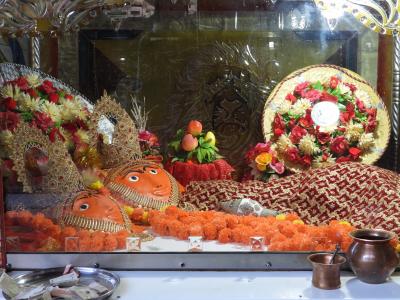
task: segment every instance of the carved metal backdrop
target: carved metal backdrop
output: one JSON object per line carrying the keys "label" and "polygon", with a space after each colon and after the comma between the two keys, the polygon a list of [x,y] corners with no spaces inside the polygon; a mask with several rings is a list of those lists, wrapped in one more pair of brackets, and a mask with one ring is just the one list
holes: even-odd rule
{"label": "carved metal backdrop", "polygon": [[[177,80],[176,93],[172,95],[169,114],[172,119],[165,123],[177,125],[162,130],[164,136],[172,136],[177,128],[185,126],[190,119],[201,119],[206,128],[213,130],[218,138],[218,146],[225,157],[238,169],[243,169],[243,154],[250,145],[262,140],[262,136],[259,121],[266,96],[281,78],[281,74],[278,61],[274,59],[262,59],[259,54],[250,46],[245,44],[219,42],[204,49],[198,53],[190,60],[184,71]],[[180,124],[175,124],[178,119]]]}

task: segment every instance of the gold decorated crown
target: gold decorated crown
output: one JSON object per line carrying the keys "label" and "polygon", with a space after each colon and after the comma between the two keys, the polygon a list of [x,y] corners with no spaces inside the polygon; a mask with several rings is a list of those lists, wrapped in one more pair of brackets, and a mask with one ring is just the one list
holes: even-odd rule
{"label": "gold decorated crown", "polygon": [[[81,190],[83,187],[81,175],[62,141],[56,140],[55,142],[51,142],[46,135],[44,135],[40,129],[34,127],[30,127],[27,123],[21,122],[15,131],[12,138],[12,146],[11,157],[14,163],[14,168],[18,175],[18,181],[23,182],[23,191],[31,193],[34,191],[39,191],[51,193],[57,193],[61,191],[66,192],[75,192]],[[32,150],[37,150],[42,156],[46,160],[42,167],[45,171],[40,176],[40,184],[36,184],[29,168],[29,156]]]}
{"label": "gold decorated crown", "polygon": [[[142,158],[137,130],[135,124],[128,114],[119,103],[105,93],[96,104],[94,110],[89,119],[89,129],[91,137],[91,146],[97,147],[102,157],[102,161],[104,168],[111,168],[119,165],[122,163]],[[101,141],[97,138],[99,133],[101,133],[103,137]]]}

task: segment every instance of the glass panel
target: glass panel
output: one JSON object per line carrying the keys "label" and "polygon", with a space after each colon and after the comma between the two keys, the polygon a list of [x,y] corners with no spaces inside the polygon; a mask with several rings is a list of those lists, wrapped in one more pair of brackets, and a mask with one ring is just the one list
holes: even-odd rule
{"label": "glass panel", "polygon": [[[150,17],[131,17],[119,19],[100,14],[79,31],[61,36],[56,47],[54,39],[46,38],[41,40],[43,70],[54,75],[84,95],[70,106],[68,97],[74,90],[53,84],[64,91],[47,92],[42,82],[41,95],[51,102],[50,94],[58,93],[66,104],[56,112],[49,106],[45,113],[61,116],[56,126],[44,130],[50,139],[57,140],[62,134],[67,148],[54,150],[56,143],[46,143],[43,148],[25,147],[25,164],[31,171],[26,183],[34,188],[35,193],[26,193],[11,170],[10,151],[3,144],[3,157],[7,171],[7,235],[9,251],[68,252],[82,251],[177,252],[219,251],[224,252],[333,250],[337,242],[345,249],[350,243],[347,233],[364,222],[359,218],[372,215],[375,207],[362,203],[356,209],[318,191],[296,191],[296,197],[305,197],[304,202],[292,201],[289,179],[281,187],[264,177],[265,182],[239,183],[253,176],[246,154],[250,147],[265,141],[262,131],[263,110],[268,97],[281,80],[294,71],[311,65],[330,64],[346,68],[358,73],[377,89],[379,35],[369,30],[347,15],[328,23],[311,1],[280,1],[274,6],[255,5],[242,9],[232,5],[237,1],[217,1],[220,5],[204,2],[188,9],[167,10],[161,5]],[[171,148],[181,147],[189,152],[200,143],[203,152],[193,152],[193,157],[180,169],[168,154]],[[212,172],[217,172],[221,179],[233,179],[215,186],[200,183],[186,186],[186,179],[216,179]],[[104,91],[122,105],[97,106]],[[94,130],[100,127],[103,133],[100,147],[96,148],[98,136],[90,134],[90,115],[95,121]],[[214,137],[224,163],[197,164],[201,159],[206,162],[215,160]],[[93,189],[88,192],[74,193],[68,190],[73,183],[77,186],[82,183]],[[138,139],[143,153],[152,162],[136,160]],[[186,132],[195,133],[203,130],[204,135],[195,140],[192,135],[183,137]],[[85,96],[101,110],[98,115],[93,113],[93,106],[84,101]],[[133,130],[128,115],[134,119],[140,136]],[[272,159],[269,154],[252,163],[262,166],[262,160]],[[16,42],[25,54],[26,39]],[[179,129],[183,129],[177,143],[171,143]],[[67,164],[73,159],[80,172]],[[26,121],[32,121],[37,116],[23,115]],[[63,161],[66,165],[59,166],[56,173],[50,170]],[[4,59],[12,59],[6,52],[10,49],[6,43]],[[297,182],[299,190],[311,183]],[[121,167],[115,162],[124,162],[127,157],[131,161]],[[262,215],[257,217],[240,216],[248,213]],[[3,130],[3,142],[11,133]],[[179,204],[180,208],[166,208],[170,204]],[[39,179],[46,182],[41,186],[36,183]],[[68,113],[74,116],[66,122]],[[170,174],[160,164],[162,160]],[[87,170],[88,165],[98,169]],[[13,47],[14,61],[17,51]],[[272,194],[265,192],[275,188]]]}

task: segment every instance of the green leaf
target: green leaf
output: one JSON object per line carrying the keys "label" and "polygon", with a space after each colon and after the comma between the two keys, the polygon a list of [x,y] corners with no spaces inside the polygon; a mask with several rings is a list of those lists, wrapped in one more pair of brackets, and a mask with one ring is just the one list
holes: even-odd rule
{"label": "green leaf", "polygon": [[201,148],[199,148],[196,154],[197,154],[197,159],[199,163],[202,163],[203,161],[203,157],[201,152]]}
{"label": "green leaf", "polygon": [[200,136],[198,139],[199,146],[200,144],[201,146],[204,142],[204,138]]}
{"label": "green leaf", "polygon": [[320,81],[317,81],[317,82],[311,85],[313,89],[322,91],[324,88]]}
{"label": "green leaf", "polygon": [[21,118],[22,118],[24,122],[26,122],[30,123],[33,119],[33,113],[29,111],[25,111],[21,113]]}
{"label": "green leaf", "polygon": [[338,107],[340,111],[346,111],[346,106],[340,103],[338,103]]}
{"label": "green leaf", "polygon": [[181,140],[183,137],[185,133],[186,132],[182,129],[179,129],[176,134],[176,136],[175,136],[177,140]]}

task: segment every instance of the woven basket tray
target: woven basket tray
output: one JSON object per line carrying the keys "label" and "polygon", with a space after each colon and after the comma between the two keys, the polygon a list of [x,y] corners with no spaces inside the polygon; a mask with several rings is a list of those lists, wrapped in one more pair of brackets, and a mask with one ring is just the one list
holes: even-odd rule
{"label": "woven basket tray", "polygon": [[[372,107],[377,107],[377,117],[378,125],[374,133],[375,141],[375,146],[368,152],[361,156],[361,162],[367,164],[373,164],[382,156],[388,145],[391,129],[389,116],[386,108],[382,100],[372,86],[368,83],[359,75],[347,69],[332,65],[314,65],[298,70],[292,73],[285,78],[277,85],[268,98],[263,111],[262,126],[264,137],[267,142],[273,137],[272,128],[272,123],[280,102],[285,98],[288,93],[292,93],[296,85],[305,81],[315,82],[319,80],[321,82],[328,82],[331,76],[340,75],[342,81],[356,86],[358,90],[361,90],[368,94]],[[295,172],[305,170],[300,166],[291,164],[282,157],[281,158],[289,169]],[[321,164],[313,167],[323,167],[329,164]]]}

